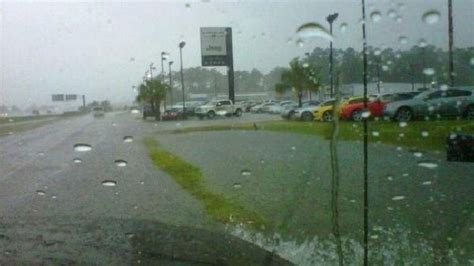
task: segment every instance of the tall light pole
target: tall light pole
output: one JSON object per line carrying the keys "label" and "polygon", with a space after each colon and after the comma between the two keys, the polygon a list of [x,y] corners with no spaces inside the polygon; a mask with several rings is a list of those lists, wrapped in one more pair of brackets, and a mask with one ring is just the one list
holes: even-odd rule
{"label": "tall light pole", "polygon": [[172,79],[171,66],[173,63],[173,61],[170,61],[168,62],[169,66],[169,82],[170,90],[169,88],[170,100],[170,106],[174,105],[173,104],[172,93]]}
{"label": "tall light pole", "polygon": [[154,78],[153,77],[153,71],[152,73],[153,69],[156,69],[153,67],[153,63],[154,62],[150,63],[149,67],[150,79]]}
{"label": "tall light pole", "polygon": [[161,52],[161,69],[162,67],[161,72],[163,79],[164,77],[164,66],[163,61],[166,61],[167,59],[166,57],[167,53],[165,52]]}
{"label": "tall light pole", "polygon": [[183,41],[179,43],[180,53],[180,70],[181,80],[182,92],[183,110],[183,116],[186,117],[185,108],[185,89],[184,85],[183,68],[182,52],[182,48],[185,46],[185,42]]}
{"label": "tall light pole", "polygon": [[454,78],[455,73],[454,72],[453,53],[453,19],[452,4],[452,0],[448,0],[448,22],[449,46],[449,66],[450,76],[449,74],[450,80],[450,86],[453,87],[454,85]]}
{"label": "tall light pole", "polygon": [[[330,92],[331,98],[334,97],[333,82],[333,44],[331,40],[330,45],[330,54],[329,58],[330,62]],[[338,13],[333,13],[335,14],[328,15],[326,19],[330,25],[330,33],[332,36],[332,26],[333,22],[337,19],[338,15]]]}

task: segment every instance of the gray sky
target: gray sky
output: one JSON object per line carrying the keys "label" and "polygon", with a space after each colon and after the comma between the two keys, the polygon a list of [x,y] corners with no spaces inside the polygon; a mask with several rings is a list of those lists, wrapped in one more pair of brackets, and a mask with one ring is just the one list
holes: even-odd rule
{"label": "gray sky", "polygon": [[[294,44],[296,28],[307,22],[317,22],[326,27],[325,16],[336,11],[340,15],[334,25],[335,47],[354,47],[357,51],[361,49],[360,1],[347,0],[279,1],[229,1],[205,0],[199,1],[101,2],[26,2],[4,1],[0,3],[1,86],[0,93],[0,104],[14,104],[25,107],[31,104],[50,104],[50,95],[54,93],[86,94],[89,101],[109,99],[115,102],[132,101],[135,95],[131,87],[139,83],[151,61],[161,70],[159,58],[162,51],[169,52],[174,63],[174,70],[178,69],[179,41],[187,41],[183,53],[184,67],[200,66],[200,43],[199,28],[209,26],[229,26],[233,28],[234,46],[234,64],[236,70],[250,70],[255,67],[265,73],[277,66],[286,66],[291,58],[302,55],[316,47],[328,47],[328,41],[323,39],[306,42],[302,48]],[[397,49],[407,49],[423,38],[429,43],[447,49],[447,0],[387,0],[377,1],[366,0],[368,17],[372,11],[381,11],[382,19],[376,23],[369,21],[367,25],[368,44],[379,47],[383,45]],[[455,46],[460,47],[474,46],[474,31],[472,25],[474,18],[474,0],[454,0]],[[430,9],[438,10],[442,20],[432,25],[423,24],[421,16]],[[387,16],[387,11],[392,8],[403,18],[400,24]],[[403,45],[398,40],[400,36],[406,36],[409,42]],[[343,34],[339,26],[344,22],[349,25]],[[288,44],[288,38],[294,39]]]}

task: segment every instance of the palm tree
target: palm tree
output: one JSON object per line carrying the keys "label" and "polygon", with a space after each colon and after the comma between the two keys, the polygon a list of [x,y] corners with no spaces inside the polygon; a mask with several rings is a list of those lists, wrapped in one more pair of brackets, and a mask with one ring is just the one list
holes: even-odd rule
{"label": "palm tree", "polygon": [[136,101],[142,103],[149,104],[153,113],[155,113],[157,120],[159,120],[161,116],[160,107],[161,109],[161,102],[165,99],[166,93],[170,86],[166,84],[159,79],[151,79],[140,85],[138,89],[139,93],[136,98]]}
{"label": "palm tree", "polygon": [[298,98],[298,103],[301,108],[302,104],[302,98],[304,90],[316,91],[320,88],[320,84],[317,78],[315,73],[311,71],[308,67],[304,67],[299,61],[297,57],[290,62],[290,69],[284,71],[281,75],[281,83],[275,85],[275,89],[277,93],[282,93],[285,89],[293,88],[297,92]]}

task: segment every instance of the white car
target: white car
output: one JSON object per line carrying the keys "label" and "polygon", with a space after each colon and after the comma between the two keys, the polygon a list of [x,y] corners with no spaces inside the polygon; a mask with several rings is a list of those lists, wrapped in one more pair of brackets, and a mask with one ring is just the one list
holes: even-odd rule
{"label": "white car", "polygon": [[292,105],[296,104],[295,102],[291,101],[283,101],[279,103],[274,105],[269,106],[268,111],[270,113],[275,114],[279,114],[284,110],[287,105]]}
{"label": "white car", "polygon": [[104,117],[105,115],[105,111],[103,107],[101,107],[97,106],[92,109],[93,115],[95,117]]}
{"label": "white car", "polygon": [[298,108],[293,112],[292,119],[300,120],[305,121],[312,121],[314,118],[313,112],[319,109],[321,107],[318,105],[308,105],[310,106],[306,106],[299,108]]}

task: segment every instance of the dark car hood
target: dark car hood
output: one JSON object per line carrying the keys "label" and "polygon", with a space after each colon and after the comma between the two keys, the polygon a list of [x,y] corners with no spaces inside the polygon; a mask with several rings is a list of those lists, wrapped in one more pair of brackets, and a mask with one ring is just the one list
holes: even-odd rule
{"label": "dark car hood", "polygon": [[95,219],[55,218],[29,218],[25,219],[11,218],[0,218],[0,264],[71,264],[128,265],[132,264],[155,265],[291,265],[288,261],[255,245],[230,235],[184,226],[175,226],[147,220]]}

